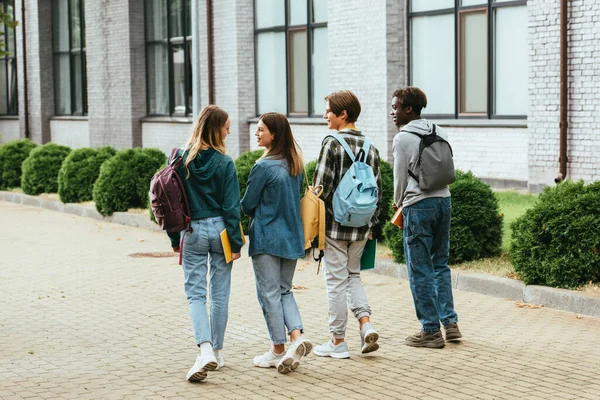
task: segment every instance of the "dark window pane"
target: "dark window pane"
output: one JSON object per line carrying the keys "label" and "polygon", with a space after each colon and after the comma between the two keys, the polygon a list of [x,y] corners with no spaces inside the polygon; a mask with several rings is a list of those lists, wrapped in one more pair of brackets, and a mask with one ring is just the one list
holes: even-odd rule
{"label": "dark window pane", "polygon": [[70,4],[71,6],[71,49],[79,49],[81,46],[81,39],[80,41],[81,35],[81,25],[79,9],[79,0],[71,0]]}
{"label": "dark window pane", "polygon": [[148,110],[150,114],[169,115],[169,97],[167,44],[149,44],[147,49],[148,73]]}
{"label": "dark window pane", "polygon": [[13,115],[18,115],[18,106],[17,83],[17,70],[16,59],[12,58],[7,60],[7,67],[8,79],[7,78],[8,85],[8,114]]}
{"label": "dark window pane", "polygon": [[165,0],[146,0],[146,8],[145,6],[146,14],[146,29],[147,41],[164,40],[168,39],[167,30],[167,9]]}
{"label": "dark window pane", "polygon": [[69,51],[69,31],[68,8],[68,0],[53,0],[53,45],[54,51]]}
{"label": "dark window pane", "polygon": [[6,69],[6,64],[4,60],[0,60],[0,114],[7,114],[8,107],[7,103],[7,99],[6,92],[7,94]]}
{"label": "dark window pane", "polygon": [[307,30],[290,31],[289,41],[290,71],[290,102],[290,112],[295,113],[308,113],[308,76],[307,72],[308,68],[307,61]]}
{"label": "dark window pane", "polygon": [[186,93],[188,100],[188,106],[187,113],[190,114],[192,113],[193,96],[192,79],[192,65],[191,61],[192,57],[192,42],[188,41],[186,45],[187,47],[187,53],[186,72],[187,76]]}
{"label": "dark window pane", "polygon": [[83,69],[82,54],[73,54],[72,57],[72,82],[74,105],[72,112],[79,115],[83,115],[83,77],[82,73]]}
{"label": "dark window pane", "polygon": [[57,115],[69,115],[72,113],[71,102],[70,67],[69,65],[70,61],[70,56],[67,54],[55,54],[54,59],[55,109]]}
{"label": "dark window pane", "polygon": [[81,0],[81,4],[80,21],[82,33],[83,45],[82,47],[86,47],[86,43],[85,16],[85,1]]}
{"label": "dark window pane", "polygon": [[183,15],[183,0],[172,0],[170,3],[170,37],[179,37],[184,36]]}
{"label": "dark window pane", "polygon": [[192,32],[191,27],[191,0],[184,0],[185,2],[185,13],[186,11],[185,18],[186,18],[185,23],[185,36],[191,36]]}
{"label": "dark window pane", "polygon": [[174,105],[173,112],[177,114],[185,114],[187,110],[185,104],[186,91],[185,70],[185,57],[183,45],[173,45],[173,73],[174,95]]}

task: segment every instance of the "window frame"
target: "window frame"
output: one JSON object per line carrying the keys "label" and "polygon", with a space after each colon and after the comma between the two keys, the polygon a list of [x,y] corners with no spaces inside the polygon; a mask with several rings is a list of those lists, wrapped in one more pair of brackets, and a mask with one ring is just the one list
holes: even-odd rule
{"label": "window frame", "polygon": [[[0,57],[0,63],[5,63],[5,76],[0,78],[5,80],[5,91],[4,95],[6,100],[6,113],[0,113],[0,116],[19,116],[18,87],[18,70],[16,50],[16,29],[5,24],[2,39],[5,44],[4,49],[6,54]],[[9,93],[10,89],[9,74],[9,67],[11,60],[14,65],[14,78],[16,86],[15,89],[15,96],[11,99]],[[12,21],[15,22],[15,7],[14,0],[0,0],[0,11],[7,14],[6,7],[7,3],[13,6]],[[9,30],[12,30],[12,43],[8,43],[6,40],[9,36]],[[11,110],[9,99],[15,102],[14,109]]]}
{"label": "window frame", "polygon": [[[192,87],[192,71],[187,72],[187,66],[191,64],[191,52],[193,48],[191,27],[192,23],[191,18],[191,2],[196,0],[180,0],[182,4],[181,22],[183,29],[183,36],[172,36],[172,27],[171,18],[172,0],[163,0],[166,4],[166,17],[167,35],[166,39],[156,39],[148,40],[148,30],[146,18],[147,14],[147,0],[143,0],[144,26],[145,71],[146,83],[146,116],[151,117],[191,117],[193,113],[192,107],[194,91]],[[167,47],[167,58],[168,106],[169,110],[168,114],[156,113],[152,113],[150,109],[150,95],[149,58],[149,46],[164,44],[166,40]],[[184,99],[185,113],[175,111],[176,104],[175,97],[175,73],[173,48],[176,46],[182,46],[184,53]],[[190,96],[186,95],[190,92]]]}
{"label": "window frame", "polygon": [[[312,70],[313,30],[320,28],[327,28],[328,22],[313,22],[312,0],[307,0],[307,19],[305,24],[300,24],[290,25],[290,7],[289,2],[295,0],[285,0],[284,9],[284,24],[266,28],[257,28],[257,20],[256,16],[257,4],[257,0],[253,0],[253,7],[254,31],[254,51],[255,77],[255,112],[256,116],[260,116],[259,107],[258,70],[258,56],[257,52],[258,42],[258,36],[262,33],[275,33],[284,32],[286,53],[285,57],[286,79],[286,109],[285,116],[292,118],[310,118],[321,117],[322,113],[311,113],[314,107],[313,100],[313,75]],[[307,112],[291,112],[292,96],[291,85],[292,87],[291,64],[290,37],[292,32],[306,31],[307,51],[307,84],[308,108]]]}
{"label": "window frame", "polygon": [[[494,106],[495,87],[494,82],[495,77],[494,52],[495,27],[494,11],[499,8],[521,6],[527,6],[527,0],[498,1],[492,0],[484,1],[480,4],[465,6],[460,5],[461,0],[454,0],[454,7],[416,12],[411,12],[411,1],[409,0],[406,13],[407,22],[407,59],[408,63],[407,80],[412,85],[412,40],[411,35],[413,17],[420,17],[446,15],[454,15],[454,42],[455,46],[454,53],[455,77],[454,99],[455,103],[454,114],[422,114],[428,118],[435,119],[465,119],[526,120],[528,115],[500,115],[495,113]],[[487,69],[486,78],[487,82],[486,113],[461,113],[461,54],[461,15],[470,12],[480,12],[485,10],[486,14],[487,28],[487,53],[486,57]]]}
{"label": "window frame", "polygon": [[[56,68],[56,56],[64,55],[68,55],[69,59],[69,82],[70,104],[71,112],[66,114],[59,113],[57,107],[58,102],[56,100],[58,92],[55,87],[54,94],[55,103],[54,110],[56,116],[88,116],[87,83],[87,57],[85,35],[85,19],[84,6],[85,0],[79,0],[79,5],[78,10],[80,21],[79,39],[81,46],[78,50],[73,50],[72,41],[72,0],[67,0],[68,26],[68,50],[64,51],[59,51],[54,48],[54,36],[52,42],[53,68]],[[76,97],[74,65],[73,57],[78,55],[81,56],[81,90],[82,112],[76,111]],[[56,29],[54,25],[54,14],[55,10],[58,6],[58,0],[52,0],[51,6],[52,8],[52,35],[56,34]],[[55,79],[55,75],[53,75],[53,82]]]}

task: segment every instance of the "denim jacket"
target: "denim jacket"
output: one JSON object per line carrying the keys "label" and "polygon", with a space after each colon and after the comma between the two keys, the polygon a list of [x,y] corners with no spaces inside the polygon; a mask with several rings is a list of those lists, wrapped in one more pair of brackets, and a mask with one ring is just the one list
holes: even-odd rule
{"label": "denim jacket", "polygon": [[253,167],[250,173],[245,194],[241,202],[243,211],[251,218],[249,237],[249,255],[267,254],[288,259],[297,259],[305,256],[303,228],[300,213],[300,195],[302,184],[303,172],[295,177],[290,176],[287,160],[271,159],[267,157],[259,160]]}

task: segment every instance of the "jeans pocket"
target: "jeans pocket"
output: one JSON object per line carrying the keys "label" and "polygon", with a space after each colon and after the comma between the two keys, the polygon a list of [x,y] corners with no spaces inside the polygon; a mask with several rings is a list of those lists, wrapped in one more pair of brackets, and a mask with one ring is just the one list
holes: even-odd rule
{"label": "jeans pocket", "polygon": [[210,220],[213,227],[214,228],[217,235],[218,236],[220,235],[225,228],[224,218],[215,218]]}

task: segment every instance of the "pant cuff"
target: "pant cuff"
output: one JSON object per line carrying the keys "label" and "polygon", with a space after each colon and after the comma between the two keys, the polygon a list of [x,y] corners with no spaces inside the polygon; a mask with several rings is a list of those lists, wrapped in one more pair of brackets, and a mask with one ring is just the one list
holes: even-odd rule
{"label": "pant cuff", "polygon": [[442,321],[442,325],[445,326],[446,326],[450,324],[455,324],[459,321],[456,319],[450,319],[448,320]]}
{"label": "pant cuff", "polygon": [[355,315],[358,321],[359,320],[364,317],[370,317],[371,313],[367,311],[362,311],[362,312],[355,314]]}
{"label": "pant cuff", "polygon": [[430,334],[434,334],[438,332],[440,332],[440,328],[434,329],[427,329],[423,328],[423,331],[424,333],[429,335]]}
{"label": "pant cuff", "polygon": [[292,328],[288,330],[288,336],[290,335],[292,331],[297,330],[299,330],[302,335],[304,332],[302,325],[298,325],[300,326],[292,327]]}

